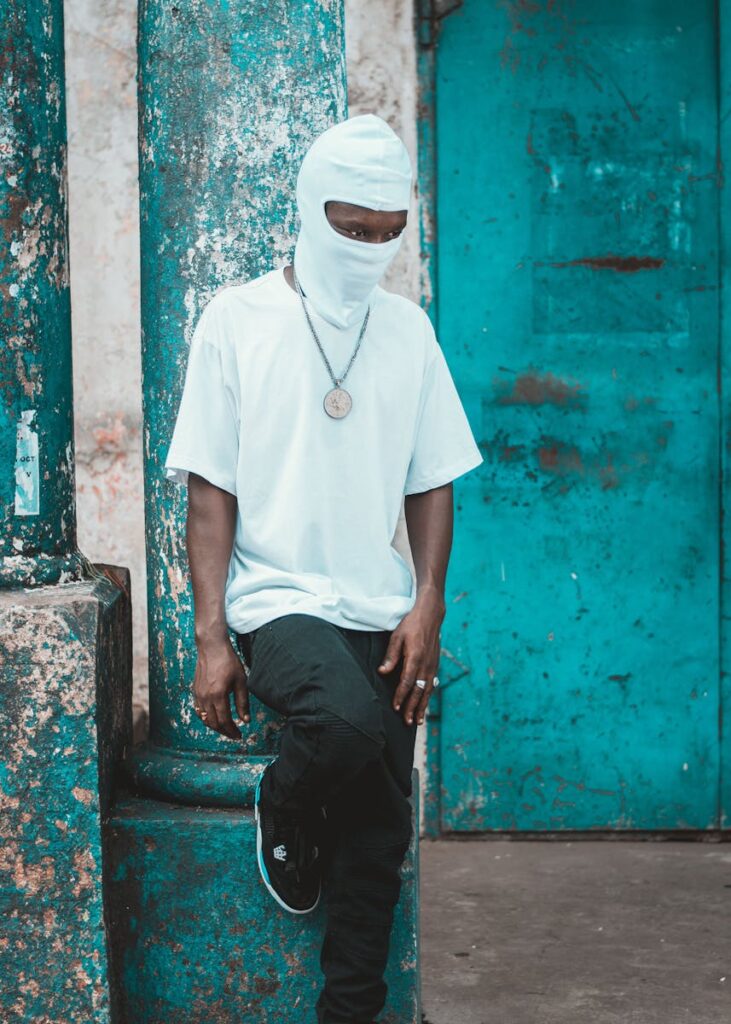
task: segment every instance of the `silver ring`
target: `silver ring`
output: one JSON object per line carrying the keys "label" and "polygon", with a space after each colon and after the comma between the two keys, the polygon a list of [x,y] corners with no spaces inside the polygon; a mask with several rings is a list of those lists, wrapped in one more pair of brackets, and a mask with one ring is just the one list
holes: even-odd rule
{"label": "silver ring", "polygon": [[433,680],[433,687],[435,688],[439,686],[440,685],[440,681],[438,677],[439,676],[435,676]]}
{"label": "silver ring", "polygon": [[425,680],[421,679],[417,679],[415,682],[416,687],[420,689],[425,689],[427,684]]}

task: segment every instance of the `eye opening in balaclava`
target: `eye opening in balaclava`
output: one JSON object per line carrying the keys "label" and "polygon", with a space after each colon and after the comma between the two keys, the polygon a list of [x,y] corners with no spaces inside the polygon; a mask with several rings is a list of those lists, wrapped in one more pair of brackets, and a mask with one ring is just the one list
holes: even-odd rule
{"label": "eye opening in balaclava", "polygon": [[[322,205],[325,217],[331,230],[342,237],[349,238],[354,238],[347,233],[347,226],[342,231],[340,225],[335,225],[328,212],[328,205],[334,203],[347,205],[352,207],[356,210],[382,214],[384,213],[389,214],[402,213],[407,216],[408,212],[406,208],[401,211],[377,211],[359,204],[352,204],[348,203],[344,200],[333,200],[327,199]],[[384,233],[389,233],[397,228],[401,234],[406,225],[406,216],[405,215],[402,223],[400,218],[392,222],[394,226]],[[363,239],[353,239],[361,244],[385,244],[382,242],[373,242]],[[387,238],[383,241],[392,241]],[[359,224],[364,224],[363,220]]]}
{"label": "eye opening in balaclava", "polygon": [[297,180],[297,201],[301,222],[294,258],[296,273],[309,302],[320,315],[338,327],[348,327],[362,319],[379,281],[400,247],[402,236],[375,245],[345,236],[336,230],[327,218],[326,202],[337,201],[381,211],[408,210],[411,191],[412,170],[409,156],[402,142],[382,119],[373,115],[361,115],[336,124],[317,138],[304,157]]}

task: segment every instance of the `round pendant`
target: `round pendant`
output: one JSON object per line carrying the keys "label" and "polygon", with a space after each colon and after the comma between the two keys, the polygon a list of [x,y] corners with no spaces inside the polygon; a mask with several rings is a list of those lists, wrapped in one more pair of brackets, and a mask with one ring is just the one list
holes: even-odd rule
{"label": "round pendant", "polygon": [[352,398],[348,391],[340,387],[335,387],[325,395],[323,403],[326,413],[333,418],[342,418],[348,414],[352,406]]}

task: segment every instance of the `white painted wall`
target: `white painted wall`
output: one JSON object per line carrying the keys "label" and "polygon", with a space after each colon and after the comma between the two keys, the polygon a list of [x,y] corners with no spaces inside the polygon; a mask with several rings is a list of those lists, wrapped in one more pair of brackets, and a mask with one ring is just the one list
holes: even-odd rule
{"label": "white painted wall", "polygon": [[[136,86],[136,0],[67,0],[65,6],[69,165],[69,193],[79,544],[89,558],[128,566],[132,572],[135,669],[135,699],[138,715],[146,706],[146,618],[141,423]],[[416,168],[416,75],[411,0],[346,0],[346,43],[350,113],[374,112],[385,118],[404,139]],[[385,286],[419,300],[419,252],[417,214],[413,206],[403,246],[388,276]],[[408,555],[402,518],[396,540],[397,548]]]}
{"label": "white painted wall", "polygon": [[139,281],[139,239],[136,118],[136,0],[66,0],[65,9],[67,112],[69,147],[69,215],[79,547],[92,560],[124,565],[131,569],[136,711],[147,706],[146,612],[141,417]]}
{"label": "white painted wall", "polygon": [[[351,115],[374,113],[385,119],[406,143],[416,174],[417,162],[417,90],[416,51],[413,24],[413,0],[345,0],[346,22],[346,51],[349,111]],[[413,203],[403,245],[384,282],[385,287],[403,294],[415,301],[419,300],[419,240],[415,181],[413,192]]]}

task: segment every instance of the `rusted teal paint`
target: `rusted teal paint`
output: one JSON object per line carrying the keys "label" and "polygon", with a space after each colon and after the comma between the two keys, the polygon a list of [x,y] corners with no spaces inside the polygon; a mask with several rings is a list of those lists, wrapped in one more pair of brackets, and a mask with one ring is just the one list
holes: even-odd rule
{"label": "rusted teal paint", "polygon": [[[195,665],[191,587],[184,545],[186,491],[163,479],[162,468],[179,402],[192,330],[203,306],[219,287],[256,276],[289,258],[296,235],[294,186],[300,158],[315,135],[346,114],[342,0],[278,0],[274,2],[199,0],[180,5],[143,0],[139,9],[139,95],[145,489],[150,653],[150,746],[137,753],[137,776],[159,773],[161,786],[169,776],[167,759],[157,772],[157,748],[233,758],[246,774],[243,757],[269,757],[273,744],[271,719],[259,710],[243,744],[237,744],[206,728],[192,711],[190,691]],[[244,780],[242,803],[250,790]]]}
{"label": "rusted teal paint", "polygon": [[62,0],[40,0],[32,4],[7,0],[0,12],[0,294],[3,338],[0,348],[0,490],[0,587],[23,586],[80,579],[83,560],[76,550],[70,315],[68,264],[66,141]]}
{"label": "rusted teal paint", "polygon": [[457,511],[441,672],[442,827],[446,830],[711,829],[719,826],[720,586],[719,234],[718,73],[716,3],[612,3],[467,2],[443,22],[437,50],[436,88],[439,335],[485,458],[484,466],[455,485]]}
{"label": "rusted teal paint", "polygon": [[[120,1024],[234,1024],[313,1024],[315,1000],[322,982],[318,959],[324,924],[323,906],[310,915],[296,917],[281,910],[268,895],[255,870],[255,831],[250,810],[188,807],[131,798],[118,803],[108,825],[112,856],[109,887],[115,990],[121,995],[117,1013]],[[387,1010],[378,1019],[385,1024],[422,1024],[418,968],[418,844],[415,838],[402,870],[402,896],[396,910],[390,959],[386,979],[389,989]]]}
{"label": "rusted teal paint", "polygon": [[720,243],[719,306],[719,398],[721,405],[721,430],[719,447],[722,485],[721,500],[723,511],[721,526],[720,575],[721,670],[720,677],[722,715],[718,716],[721,741],[720,763],[720,826],[727,830],[731,828],[731,691],[731,631],[728,626],[731,615],[731,520],[727,510],[729,494],[728,483],[731,478],[731,308],[728,301],[731,296],[731,208],[729,195],[731,191],[731,13],[727,5],[719,4],[719,143],[718,166],[720,195],[719,220]]}
{"label": "rusted teal paint", "polygon": [[2,723],[2,761],[0,771],[0,1019],[5,1024],[28,1024],[32,1021],[60,1024],[109,1024],[111,1004],[107,957],[102,820],[108,816],[113,799],[115,772],[125,748],[131,741],[131,616],[128,572],[116,567],[105,567],[120,585],[107,578],[64,585],[0,591],[0,719]]}

